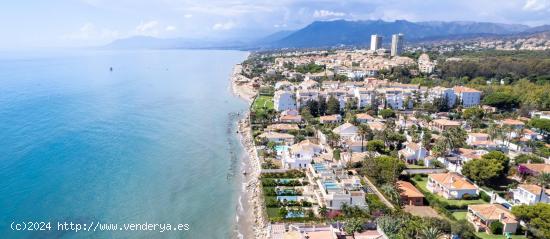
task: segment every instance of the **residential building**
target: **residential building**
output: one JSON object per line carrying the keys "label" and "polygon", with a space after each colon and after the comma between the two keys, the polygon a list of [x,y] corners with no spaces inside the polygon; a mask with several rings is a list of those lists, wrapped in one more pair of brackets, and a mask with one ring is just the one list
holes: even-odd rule
{"label": "residential building", "polygon": [[514,215],[510,213],[510,211],[499,204],[479,204],[475,205],[469,205],[468,207],[467,220],[472,223],[476,231],[481,232],[485,232],[490,233],[490,226],[492,222],[498,221],[503,224],[503,234],[509,233],[514,234],[518,227],[518,222]]}
{"label": "residential building", "polygon": [[460,127],[460,122],[456,121],[449,120],[445,119],[434,119],[430,124],[432,130],[434,130],[442,132],[451,129],[449,128]]}
{"label": "residential building", "polygon": [[391,56],[398,56],[402,54],[404,46],[404,35],[400,33],[398,34],[394,34],[392,35],[391,50]]}
{"label": "residential building", "polygon": [[260,138],[263,138],[271,142],[282,144],[293,144],[294,142],[294,136],[290,134],[285,133],[271,132],[265,132],[257,136]]}
{"label": "residential building", "polygon": [[430,88],[428,91],[428,97],[427,101],[433,103],[438,100],[444,100],[446,101],[449,108],[451,108],[455,106],[456,102],[456,96],[454,91],[453,88],[447,88],[438,86],[436,87]]}
{"label": "residential building", "polygon": [[487,149],[494,150],[497,148],[497,144],[488,138],[490,138],[489,134],[483,133],[468,133],[468,137],[466,141],[467,144],[475,148],[485,148]]}
{"label": "residential building", "polygon": [[397,188],[399,189],[401,198],[401,203],[404,205],[424,206],[424,195],[413,185],[409,182],[403,181],[397,181]]}
{"label": "residential building", "polygon": [[350,123],[345,123],[333,129],[332,132],[340,136],[340,138],[342,141],[349,140],[353,140],[357,138],[357,134],[358,128],[352,124]]}
{"label": "residential building", "polygon": [[534,184],[520,184],[516,189],[512,189],[511,191],[513,195],[513,204],[520,204],[533,205],[537,203],[550,203],[550,189],[546,189]]}
{"label": "residential building", "polygon": [[267,126],[267,131],[282,132],[287,132],[295,130],[299,130],[299,129],[298,125],[294,124],[272,124]]}
{"label": "residential building", "polygon": [[436,63],[430,60],[428,54],[424,53],[420,55],[418,59],[418,67],[420,72],[427,74],[429,74],[433,72],[435,68]]}
{"label": "residential building", "polygon": [[319,118],[319,122],[323,124],[333,124],[340,123],[342,120],[342,116],[338,114],[333,114],[335,115],[331,115],[321,116]]}
{"label": "residential building", "polygon": [[299,109],[305,105],[309,101],[318,101],[319,99],[319,91],[317,90],[297,90],[296,92],[296,96],[297,108]]}
{"label": "residential building", "polygon": [[461,175],[457,173],[440,173],[436,174],[429,174],[428,177],[427,189],[431,192],[435,194],[439,195],[447,199],[462,199],[466,195],[477,196],[478,192],[478,187],[474,185]]}
{"label": "residential building", "polygon": [[374,122],[375,118],[370,115],[366,113],[358,113],[360,114],[356,114],[356,118],[357,122],[361,123]]}
{"label": "residential building", "polygon": [[371,42],[370,49],[371,51],[375,51],[381,48],[382,44],[382,37],[383,36],[379,35],[374,34],[376,35],[371,35]]}
{"label": "residential building", "polygon": [[362,189],[362,186],[360,178],[356,176],[350,176],[342,170],[340,174],[334,173],[328,164],[317,164],[309,164],[308,169],[307,176],[313,188],[314,193],[320,207],[325,206],[330,210],[340,210],[342,205],[346,204],[352,206],[366,207],[367,205],[365,199],[365,193]]}
{"label": "residential building", "polygon": [[404,160],[408,163],[410,164],[414,164],[419,161],[422,161],[424,164],[423,160],[428,156],[428,152],[425,148],[418,144],[413,142],[408,142],[406,143],[405,144],[405,148],[398,151],[399,158],[403,159]]}
{"label": "residential building", "polygon": [[520,164],[518,167],[518,171],[520,174],[527,175],[531,175],[536,176],[542,173],[550,173],[550,164],[539,163],[537,164],[531,163],[528,163],[524,164]]}
{"label": "residential building", "polygon": [[471,88],[461,86],[457,86],[453,88],[456,96],[459,102],[462,106],[467,108],[470,107],[476,106],[480,104],[481,95],[481,91],[476,90]]}
{"label": "residential building", "polygon": [[295,97],[293,93],[289,91],[281,90],[275,92],[274,97],[274,107],[276,111],[280,112],[280,111],[297,109]]}
{"label": "residential building", "polygon": [[314,157],[321,154],[324,150],[322,146],[317,144],[312,143],[310,140],[305,140],[301,142],[290,146],[287,150],[283,152],[282,163],[284,168],[289,169],[293,169],[306,168],[312,161]]}

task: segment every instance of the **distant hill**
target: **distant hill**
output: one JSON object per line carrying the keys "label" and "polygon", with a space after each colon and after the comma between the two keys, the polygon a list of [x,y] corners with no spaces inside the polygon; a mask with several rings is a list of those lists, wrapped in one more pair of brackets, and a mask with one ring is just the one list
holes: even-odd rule
{"label": "distant hill", "polygon": [[516,33],[528,30],[528,26],[516,24],[506,24],[482,22],[411,22],[403,20],[399,20],[392,22],[388,22],[380,20],[358,21],[337,20],[333,21],[316,21],[282,39],[264,47],[272,47],[279,48],[286,47],[290,48],[311,47],[319,47],[343,45],[369,45],[371,34],[378,34],[384,37],[383,42],[390,43],[392,34],[401,33],[405,34],[406,41],[421,41],[425,39],[443,38],[464,35],[489,34],[509,34]]}
{"label": "distant hill", "polygon": [[159,49],[189,48],[230,49],[248,49],[301,48],[331,47],[344,45],[349,46],[369,46],[371,34],[378,34],[383,36],[383,43],[386,47],[390,44],[392,34],[401,33],[405,34],[405,41],[411,43],[418,43],[445,40],[449,41],[490,37],[495,38],[514,36],[521,36],[550,31],[550,25],[546,25],[535,27],[517,24],[507,24],[483,22],[468,22],[464,21],[446,22],[437,21],[421,22],[412,22],[404,20],[398,20],[391,22],[380,20],[354,21],[339,20],[332,21],[316,21],[299,30],[293,31],[280,31],[255,40],[221,40],[187,39],[179,38],[165,39],[143,36],[138,36],[117,40],[109,44],[104,48],[117,49],[134,49],[138,48]]}

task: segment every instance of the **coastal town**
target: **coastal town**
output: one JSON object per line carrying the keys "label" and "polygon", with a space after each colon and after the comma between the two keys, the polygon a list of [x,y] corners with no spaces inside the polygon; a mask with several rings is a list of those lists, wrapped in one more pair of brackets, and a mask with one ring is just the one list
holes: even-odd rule
{"label": "coastal town", "polygon": [[394,34],[387,49],[383,48],[381,35],[372,35],[369,49],[327,49],[254,52],[243,63],[236,66],[232,78],[232,86],[235,94],[250,102],[249,114],[239,123],[239,132],[248,155],[248,166],[244,170],[256,238],[334,239],[339,238],[547,238],[550,234],[550,110],[549,83],[541,84],[536,67],[531,68],[532,72],[514,72],[514,68],[471,71],[463,65],[502,61],[490,51],[475,54],[487,54],[487,61],[473,61],[469,53],[459,56],[415,50],[405,46],[404,34]]}

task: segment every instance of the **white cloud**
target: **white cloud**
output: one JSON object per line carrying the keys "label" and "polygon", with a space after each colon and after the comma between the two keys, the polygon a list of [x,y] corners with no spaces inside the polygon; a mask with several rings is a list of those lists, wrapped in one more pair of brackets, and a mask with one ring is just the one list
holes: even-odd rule
{"label": "white cloud", "polygon": [[168,26],[164,29],[167,31],[172,31],[176,30],[176,27],[171,25]]}
{"label": "white cloud", "polygon": [[212,29],[217,31],[220,30],[229,30],[233,29],[236,25],[233,21],[229,21],[227,22],[221,23],[217,23],[213,25]]}
{"label": "white cloud", "polygon": [[286,24],[276,24],[274,25],[273,26],[273,27],[278,28],[285,28],[289,26]]}
{"label": "white cloud", "polygon": [[193,15],[191,14],[186,14],[185,13],[184,18],[188,19],[193,17]]}
{"label": "white cloud", "polygon": [[315,10],[313,14],[313,17],[318,18],[335,17],[342,17],[346,15],[346,14],[342,12],[338,12],[327,10]]}
{"label": "white cloud", "polygon": [[159,33],[158,29],[159,25],[158,21],[156,21],[152,20],[154,21],[144,22],[140,23],[136,28],[136,33],[140,35],[157,36]]}
{"label": "white cloud", "polygon": [[524,6],[523,7],[524,10],[531,11],[550,10],[550,0],[527,0]]}

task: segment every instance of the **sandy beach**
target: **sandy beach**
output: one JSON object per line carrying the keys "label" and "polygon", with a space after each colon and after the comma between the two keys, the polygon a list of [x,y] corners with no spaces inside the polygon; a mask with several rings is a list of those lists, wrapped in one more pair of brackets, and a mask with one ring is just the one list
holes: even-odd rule
{"label": "sandy beach", "polygon": [[[239,206],[237,227],[240,233],[239,238],[258,238],[260,239],[267,238],[267,228],[268,224],[263,207],[263,203],[261,197],[261,191],[259,178],[261,169],[261,164],[256,152],[252,139],[252,134],[249,119],[249,112],[247,111],[238,122],[238,134],[245,151],[243,158],[242,170],[246,172],[242,179],[243,186],[241,194],[239,198]],[[236,64],[231,79],[231,89],[233,94],[245,100],[251,104],[257,93],[251,85],[251,81],[240,74],[241,70],[241,66]]]}

